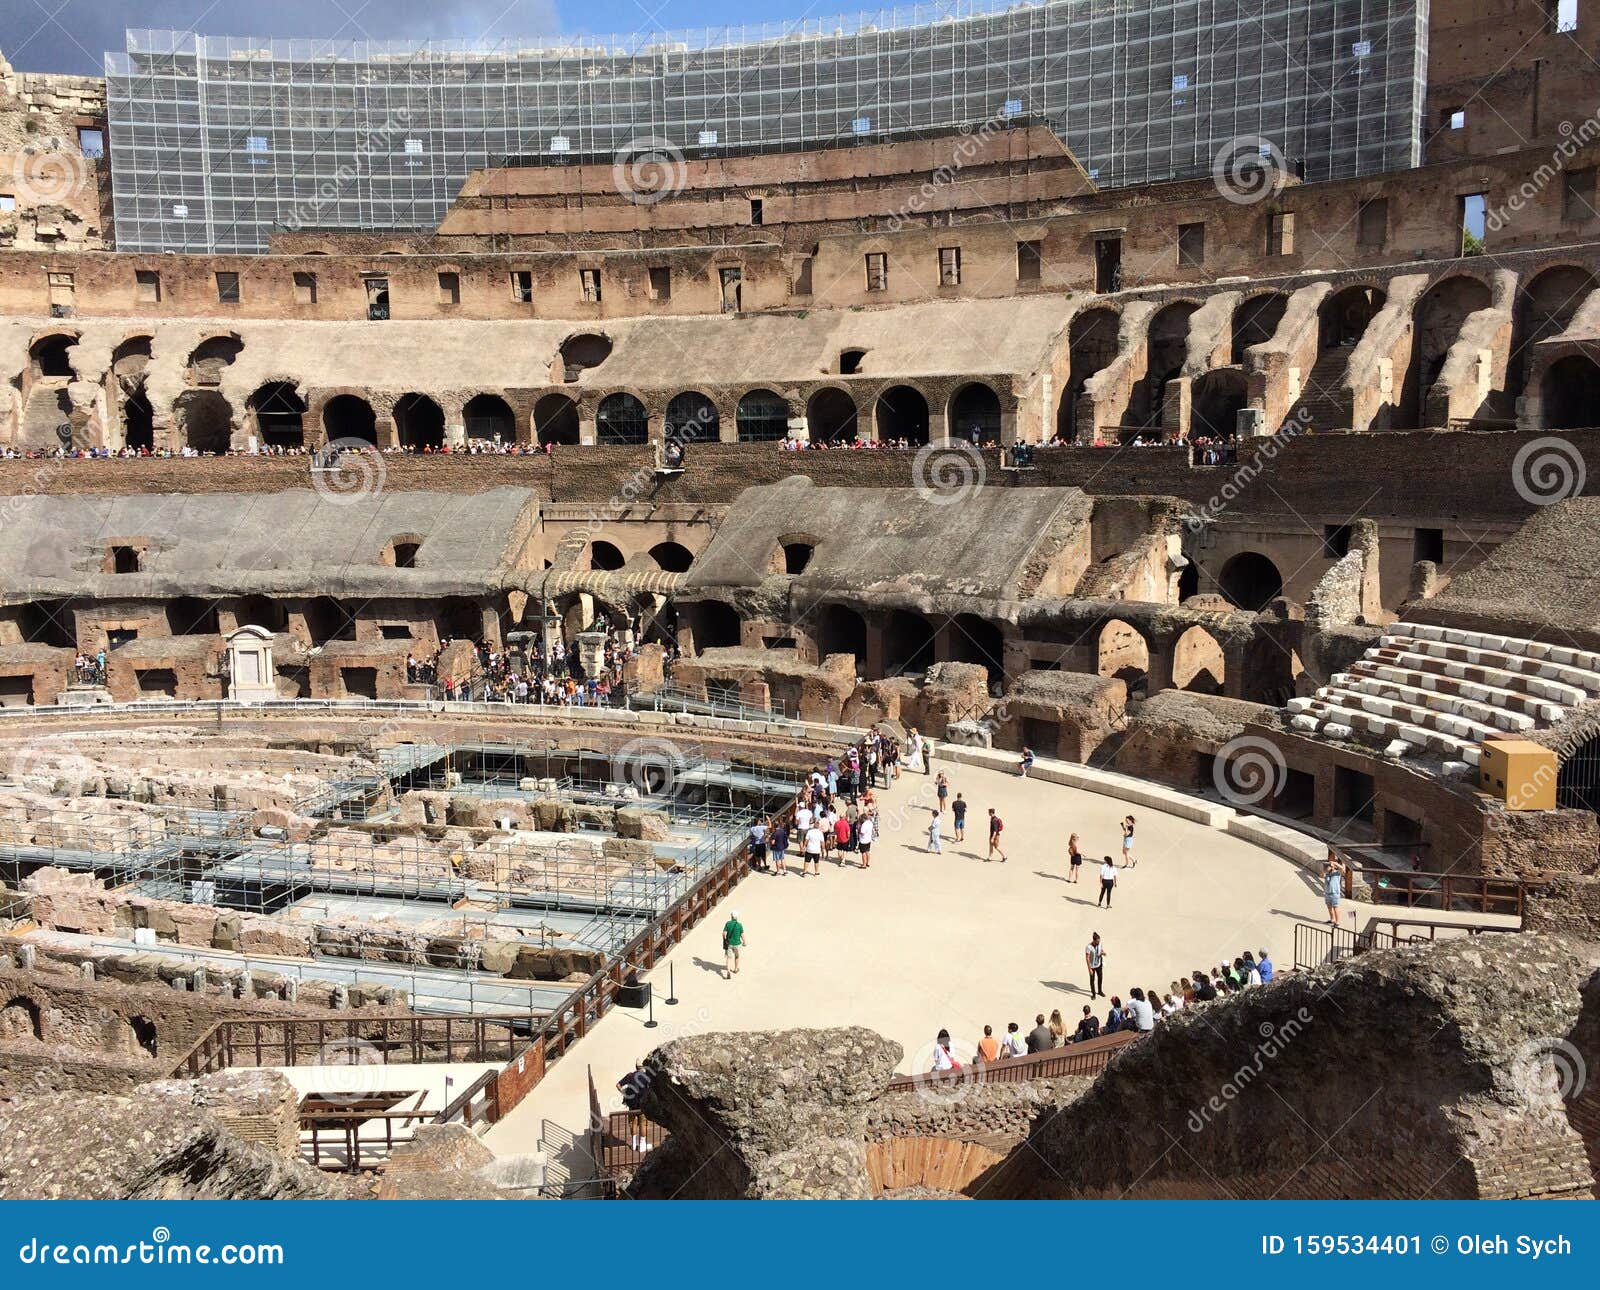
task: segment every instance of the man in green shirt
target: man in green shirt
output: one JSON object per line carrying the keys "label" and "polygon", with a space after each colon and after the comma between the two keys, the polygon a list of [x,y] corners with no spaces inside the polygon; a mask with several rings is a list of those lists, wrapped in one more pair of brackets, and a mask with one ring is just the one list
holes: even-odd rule
{"label": "man in green shirt", "polygon": [[739,971],[741,950],[745,942],[745,930],[736,911],[731,911],[730,916],[723,929],[723,944],[726,958],[725,979],[731,979],[731,975]]}

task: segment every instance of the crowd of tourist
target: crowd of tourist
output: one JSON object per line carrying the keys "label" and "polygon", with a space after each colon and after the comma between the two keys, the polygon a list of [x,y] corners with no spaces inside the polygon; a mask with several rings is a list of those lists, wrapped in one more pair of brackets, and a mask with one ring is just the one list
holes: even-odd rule
{"label": "crowd of tourist", "polygon": [[[1085,1004],[1071,1028],[1059,1009],[1037,1014],[1034,1029],[1024,1032],[1017,1021],[1009,1022],[1004,1036],[997,1036],[992,1025],[985,1025],[969,1061],[976,1066],[990,1065],[1009,1058],[1039,1053],[1117,1033],[1150,1033],[1165,1016],[1273,981],[1276,970],[1265,947],[1257,953],[1245,950],[1230,963],[1224,961],[1209,969],[1196,969],[1185,979],[1172,981],[1166,988],[1131,986],[1125,1003],[1121,995],[1110,995],[1103,1022],[1096,1014],[1092,1004]],[[938,1031],[930,1069],[936,1074],[950,1074],[964,1066],[948,1030]],[[1099,987],[1107,951],[1096,932],[1084,950],[1092,997],[1105,994]]]}
{"label": "crowd of tourist", "polygon": [[73,665],[72,677],[73,683],[104,686],[106,682],[106,651],[100,650],[93,655],[80,651],[76,654]]}
{"label": "crowd of tourist", "polygon": [[472,701],[605,708],[624,695],[626,666],[636,653],[629,636],[612,627],[607,634],[604,671],[592,676],[586,675],[576,652],[558,638],[547,651],[536,641],[520,652],[501,650],[484,641],[474,642],[470,673],[456,676],[441,669],[441,661],[452,642],[446,639],[434,653],[419,657],[409,653],[406,662],[407,682],[431,686],[446,701]]}

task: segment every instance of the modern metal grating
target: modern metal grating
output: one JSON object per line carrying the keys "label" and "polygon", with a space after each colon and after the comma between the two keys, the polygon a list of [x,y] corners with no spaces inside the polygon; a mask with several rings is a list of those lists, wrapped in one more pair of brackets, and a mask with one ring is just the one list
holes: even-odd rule
{"label": "modern metal grating", "polygon": [[1415,165],[1426,76],[1427,0],[1048,0],[997,10],[965,2],[901,9],[861,17],[680,34],[580,38],[584,44],[259,40],[152,31],[128,31],[126,52],[106,55],[116,227],[119,245],[132,250],[260,251],[273,228],[414,229],[436,226],[470,171],[516,157],[562,158],[617,152],[646,139],[696,151],[869,142],[895,131],[957,128],[1016,117],[1049,120],[1103,188],[1206,173],[1232,139],[1260,137],[1315,181]]}

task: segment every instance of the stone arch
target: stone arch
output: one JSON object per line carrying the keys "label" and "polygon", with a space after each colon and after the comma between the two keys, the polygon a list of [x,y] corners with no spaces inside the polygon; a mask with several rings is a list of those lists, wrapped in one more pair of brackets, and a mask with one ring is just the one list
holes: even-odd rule
{"label": "stone arch", "polygon": [[1585,810],[1600,813],[1600,735],[1593,735],[1575,749],[1559,766],[1556,790],[1558,807]]}
{"label": "stone arch", "polygon": [[159,1040],[156,1024],[148,1018],[141,1015],[136,1015],[129,1018],[128,1023],[134,1045],[151,1058],[158,1057]]}
{"label": "stone arch", "polygon": [[214,386],[220,384],[223,371],[235,361],[244,348],[242,339],[235,333],[229,332],[210,336],[201,340],[190,353],[186,365],[194,384]]}
{"label": "stone arch", "polygon": [[601,539],[592,540],[589,547],[590,569],[605,572],[621,570],[626,563],[626,559],[620,549],[612,542]]}
{"label": "stone arch", "polygon": [[1569,354],[1553,362],[1545,371],[1541,383],[1544,428],[1559,430],[1572,430],[1600,425],[1600,366],[1584,354]]}
{"label": "stone arch", "polygon": [[355,619],[345,604],[331,597],[320,596],[313,599],[306,607],[304,616],[307,632],[313,645],[319,645],[329,641],[354,639]]}
{"label": "stone arch", "polygon": [[747,392],[740,398],[736,408],[735,418],[738,440],[744,442],[775,441],[785,439],[788,434],[789,409],[787,401],[780,395],[769,389],[759,388]]}
{"label": "stone arch", "polygon": [[644,403],[634,394],[624,391],[615,391],[601,400],[596,411],[597,441],[603,445],[638,445],[648,442],[648,414]]}
{"label": "stone arch", "polygon": [[322,410],[321,417],[324,437],[327,442],[354,440],[376,445],[376,419],[372,405],[365,399],[355,394],[340,394],[327,401]]}
{"label": "stone arch", "polygon": [[1174,643],[1171,673],[1173,685],[1180,689],[1209,694],[1223,694],[1225,678],[1225,654],[1222,646],[1206,628],[1197,624],[1185,630]]}
{"label": "stone arch", "polygon": [[37,378],[72,379],[75,375],[68,350],[77,344],[80,338],[78,333],[73,331],[50,331],[36,336],[29,342],[29,360],[33,375]]}
{"label": "stone arch", "polygon": [[914,446],[929,443],[929,408],[927,400],[920,391],[910,385],[897,385],[888,388],[877,399],[874,412],[877,438],[881,441],[904,441]]}
{"label": "stone arch", "polygon": [[444,412],[438,403],[430,397],[420,393],[412,392],[402,395],[395,403],[393,416],[400,445],[411,450],[441,449],[444,443],[445,423]]}
{"label": "stone arch", "polygon": [[1272,560],[1260,552],[1246,551],[1234,555],[1223,565],[1217,577],[1217,589],[1228,601],[1239,608],[1257,613],[1283,594],[1283,583],[1280,571]]}
{"label": "stone arch", "polygon": [[664,434],[667,439],[691,442],[715,441],[719,435],[719,416],[714,400],[699,390],[687,390],[676,394],[667,404],[664,421]]}
{"label": "stone arch", "polygon": [[234,610],[236,625],[241,626],[258,626],[273,632],[283,631],[286,623],[286,615],[282,606],[271,598],[260,594],[253,594],[241,598],[237,603]]}
{"label": "stone arch", "polygon": [[991,445],[1000,443],[1002,421],[1002,409],[999,395],[989,384],[979,381],[972,381],[962,386],[954,392],[947,406],[947,432],[949,438],[969,443]]}
{"label": "stone arch", "polygon": [[517,442],[517,419],[509,403],[498,395],[484,391],[467,401],[462,411],[466,438],[508,444]]}
{"label": "stone arch", "polygon": [[1587,267],[1569,264],[1552,266],[1539,273],[1518,294],[1511,361],[1508,367],[1508,381],[1513,384],[1513,392],[1520,392],[1526,382],[1533,346],[1564,331],[1588,295],[1600,286],[1593,272]]}
{"label": "stone arch", "polygon": [[0,1042],[11,1040],[26,1039],[43,1040],[43,1013],[37,1002],[25,995],[18,995],[10,998],[0,1010]]}
{"label": "stone arch", "polygon": [[147,333],[133,333],[126,336],[112,351],[112,373],[119,378],[136,378],[142,375],[152,358],[154,337]]}
{"label": "stone arch", "polygon": [[1170,303],[1152,316],[1147,333],[1147,371],[1139,385],[1131,417],[1139,424],[1154,428],[1162,425],[1167,383],[1179,375],[1186,359],[1191,318],[1200,306],[1196,302],[1184,300]]}
{"label": "stone arch", "polygon": [[217,601],[186,595],[173,598],[167,605],[167,618],[169,634],[173,636],[214,635],[219,632]]}
{"label": "stone arch", "polygon": [[1130,696],[1142,695],[1147,691],[1150,660],[1149,643],[1138,629],[1124,620],[1113,618],[1102,624],[1096,639],[1096,671],[1099,676],[1123,680]]}
{"label": "stone arch", "polygon": [[1243,300],[1234,311],[1232,319],[1231,362],[1236,365],[1244,364],[1246,351],[1252,346],[1269,341],[1276,332],[1286,310],[1289,297],[1285,292],[1264,292]]}
{"label": "stone arch", "polygon": [[952,620],[947,636],[951,658],[955,661],[984,665],[991,686],[1003,686],[1005,681],[1004,662],[1004,634],[997,624],[973,614],[959,614]]}
{"label": "stone arch", "polygon": [[151,449],[154,445],[154,414],[144,380],[140,379],[124,392],[121,402],[123,445],[135,449]]}
{"label": "stone arch", "polygon": [[884,630],[884,667],[886,675],[892,676],[908,673],[924,673],[935,660],[935,630],[926,617],[914,611],[894,610],[890,614]]}
{"label": "stone arch", "polygon": [[1057,435],[1069,441],[1075,437],[1076,406],[1088,381],[1115,360],[1119,348],[1120,314],[1116,311],[1102,306],[1078,312],[1073,318],[1069,330],[1069,375],[1057,413]]}
{"label": "stone arch", "polygon": [[1371,283],[1353,283],[1328,296],[1319,308],[1319,353],[1354,347],[1386,301],[1386,293]]}
{"label": "stone arch", "polygon": [[1489,286],[1476,276],[1453,273],[1432,286],[1420,299],[1413,314],[1412,352],[1402,397],[1402,424],[1416,427],[1422,424],[1427,395],[1440,374],[1450,348],[1460,334],[1462,326],[1471,314],[1490,305],[1492,296]]}
{"label": "stone arch", "polygon": [[850,393],[837,387],[825,386],[815,391],[807,402],[806,415],[811,441],[828,443],[855,440],[858,436],[858,409]]}
{"label": "stone arch", "polygon": [[184,445],[200,453],[223,455],[227,453],[231,443],[233,410],[231,404],[215,389],[185,391],[174,403],[174,417],[179,436]]}
{"label": "stone arch", "polygon": [[539,445],[577,445],[580,441],[580,416],[578,406],[572,398],[562,393],[552,392],[541,397],[534,406],[532,417],[534,435]]}
{"label": "stone arch", "polygon": [[724,602],[715,600],[698,602],[689,608],[695,652],[702,652],[711,648],[736,647],[742,642],[742,625],[738,611]]}
{"label": "stone arch", "polygon": [[262,384],[247,398],[247,408],[253,415],[261,442],[269,446],[300,447],[304,442],[304,414],[307,406],[291,381],[275,381]]}
{"label": "stone arch", "polygon": [[583,371],[600,366],[612,354],[613,344],[609,337],[601,333],[575,333],[562,341],[559,348],[560,358],[568,379],[576,379]]}
{"label": "stone arch", "polygon": [[858,669],[864,664],[867,651],[867,623],[860,613],[844,605],[828,604],[820,609],[816,622],[816,643],[819,656],[824,657],[830,654],[847,653],[856,656]]}
{"label": "stone arch", "polygon": [[1190,438],[1233,439],[1236,433],[1237,414],[1249,404],[1245,373],[1236,367],[1214,368],[1194,380],[1191,393]]}
{"label": "stone arch", "polygon": [[693,561],[693,553],[681,543],[669,540],[661,542],[650,548],[648,553],[660,569],[666,572],[680,573],[687,572]]}

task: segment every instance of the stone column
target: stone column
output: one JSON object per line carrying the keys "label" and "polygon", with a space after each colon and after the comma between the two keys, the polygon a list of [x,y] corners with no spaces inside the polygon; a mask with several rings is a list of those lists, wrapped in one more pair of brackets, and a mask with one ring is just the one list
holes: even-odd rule
{"label": "stone column", "polygon": [[578,650],[580,663],[587,677],[598,677],[606,668],[606,633],[602,631],[586,631],[578,634],[576,642]]}

